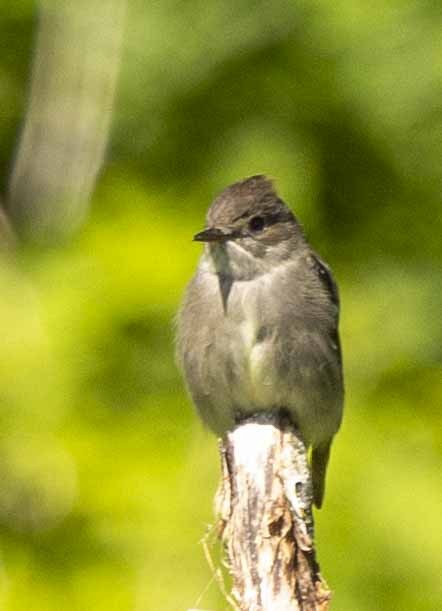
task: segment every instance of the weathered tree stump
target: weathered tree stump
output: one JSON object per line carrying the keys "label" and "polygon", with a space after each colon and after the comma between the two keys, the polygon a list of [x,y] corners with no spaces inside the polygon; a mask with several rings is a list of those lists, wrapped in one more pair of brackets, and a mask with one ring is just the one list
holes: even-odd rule
{"label": "weathered tree stump", "polygon": [[306,448],[298,432],[278,415],[262,414],[243,422],[221,441],[222,479],[215,505],[221,522],[221,536],[225,547],[229,569],[233,578],[233,597],[242,611],[327,611],[331,594],[321,576],[315,555],[313,530],[311,477]]}

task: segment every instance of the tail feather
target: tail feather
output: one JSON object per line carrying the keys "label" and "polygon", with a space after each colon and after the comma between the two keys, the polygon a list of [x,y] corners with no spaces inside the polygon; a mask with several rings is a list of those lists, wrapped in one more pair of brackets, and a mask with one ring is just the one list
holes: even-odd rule
{"label": "tail feather", "polygon": [[331,444],[331,440],[330,440],[312,449],[312,471],[313,493],[313,500],[316,507],[321,508],[324,499],[325,487],[325,481],[327,466],[329,459]]}

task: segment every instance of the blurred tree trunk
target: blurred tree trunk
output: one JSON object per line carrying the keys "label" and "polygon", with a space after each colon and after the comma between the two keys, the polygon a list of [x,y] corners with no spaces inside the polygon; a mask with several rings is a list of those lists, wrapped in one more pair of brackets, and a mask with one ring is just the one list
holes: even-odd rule
{"label": "blurred tree trunk", "polygon": [[3,206],[3,203],[0,199],[0,253],[8,252],[14,249],[15,243],[15,236]]}
{"label": "blurred tree trunk", "polygon": [[86,214],[88,202],[102,164],[109,131],[122,44],[126,0],[61,0],[53,2],[42,0],[31,79],[28,107],[11,177],[6,208],[16,231],[26,239],[39,242],[50,242],[67,235],[80,225]]}

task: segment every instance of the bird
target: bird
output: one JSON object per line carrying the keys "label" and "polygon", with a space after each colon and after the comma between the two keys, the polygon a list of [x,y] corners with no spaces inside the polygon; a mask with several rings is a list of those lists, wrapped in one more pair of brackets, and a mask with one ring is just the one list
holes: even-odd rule
{"label": "bird", "polygon": [[234,429],[241,421],[261,412],[285,411],[299,432],[310,453],[314,505],[319,508],[323,503],[326,473],[332,441],[342,422],[344,394],[342,357],[338,328],[340,307],[338,289],[329,266],[312,249],[296,216],[278,195],[272,180],[263,175],[255,175],[230,185],[217,196],[208,210],[205,228],[194,236],[194,241],[206,243],[196,271],[187,287],[177,316],[176,351],[188,391],[204,424],[219,437]]}

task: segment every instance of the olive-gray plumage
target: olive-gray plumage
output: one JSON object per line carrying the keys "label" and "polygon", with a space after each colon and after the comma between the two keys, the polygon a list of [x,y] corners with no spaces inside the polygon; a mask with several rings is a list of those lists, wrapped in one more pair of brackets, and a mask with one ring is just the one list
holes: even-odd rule
{"label": "olive-gray plumage", "polygon": [[341,423],[343,400],[342,364],[338,332],[339,304],[337,288],[330,271],[310,247],[295,216],[275,192],[272,183],[263,176],[255,176],[226,188],[216,199],[208,211],[206,229],[193,238],[207,243],[195,275],[189,284],[178,318],[177,350],[190,394],[204,423],[221,437],[243,417],[264,410],[286,410],[312,450],[312,468],[315,505],[320,506],[323,499],[325,475],[331,442]]}

